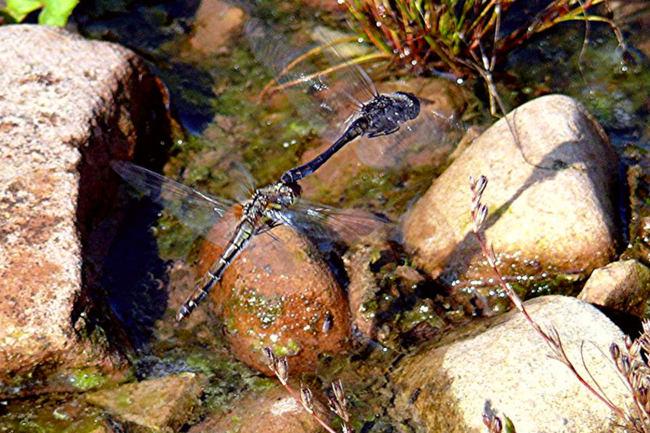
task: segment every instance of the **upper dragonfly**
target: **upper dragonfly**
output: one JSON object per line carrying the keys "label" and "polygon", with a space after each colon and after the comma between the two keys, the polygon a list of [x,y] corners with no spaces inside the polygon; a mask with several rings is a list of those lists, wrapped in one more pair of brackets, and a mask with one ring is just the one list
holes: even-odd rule
{"label": "upper dragonfly", "polygon": [[[243,201],[238,209],[240,214],[239,220],[220,257],[197,283],[194,290],[179,310],[176,317],[179,322],[187,317],[207,295],[209,291],[221,278],[224,272],[251,240],[254,236],[266,233],[271,235],[270,230],[279,225],[287,225],[308,237],[318,233],[319,228],[324,224],[329,225],[334,231],[343,232],[347,235],[356,235],[367,233],[378,225],[373,223],[383,223],[387,221],[370,213],[353,212],[334,208],[300,198],[300,188],[298,184],[280,181],[265,187],[255,189],[247,200]],[[111,166],[120,176],[141,192],[162,205],[185,225],[205,236],[218,220],[230,209],[237,206],[235,202],[227,199],[213,197],[179,183],[132,163],[120,161],[112,161]]]}
{"label": "upper dragonfly", "polygon": [[[443,130],[453,123],[427,107],[422,107],[421,100],[413,94],[408,92],[380,93],[366,72],[357,64],[346,58],[337,47],[337,43],[331,41],[308,50],[292,46],[284,37],[273,32],[260,21],[253,19],[246,25],[246,33],[256,58],[276,75],[274,88],[285,90],[298,109],[307,119],[319,118],[324,121],[323,132],[334,142],[328,149],[309,162],[285,172],[281,179],[286,182],[294,182],[311,174],[348,143],[362,135],[371,139],[373,143],[366,143],[360,159],[374,166],[378,154],[397,154],[415,142],[421,145],[423,141],[429,144],[440,142]],[[340,131],[333,136],[332,130]]]}

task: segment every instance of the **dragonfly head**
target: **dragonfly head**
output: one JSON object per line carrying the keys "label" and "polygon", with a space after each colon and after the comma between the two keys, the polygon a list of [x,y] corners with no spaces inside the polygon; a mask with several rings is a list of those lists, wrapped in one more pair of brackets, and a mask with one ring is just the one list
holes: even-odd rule
{"label": "dragonfly head", "polygon": [[401,103],[401,108],[407,115],[410,120],[414,119],[419,116],[420,110],[420,102],[418,98],[413,94],[408,92],[396,92],[392,95],[399,99]]}
{"label": "dragonfly head", "polygon": [[296,198],[300,196],[301,192],[301,188],[297,182],[290,183],[280,182],[277,185],[277,202],[284,206],[291,206],[295,202]]}

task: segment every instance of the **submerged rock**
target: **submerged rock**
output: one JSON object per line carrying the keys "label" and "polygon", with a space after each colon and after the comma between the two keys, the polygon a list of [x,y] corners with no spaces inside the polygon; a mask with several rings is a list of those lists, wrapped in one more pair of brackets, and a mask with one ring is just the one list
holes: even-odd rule
{"label": "submerged rock", "polygon": [[[208,418],[203,422],[191,428],[189,433],[210,433],[227,432],[250,433],[308,433],[325,431],[314,418],[305,411],[302,407],[286,390],[279,388],[274,388],[266,391],[253,391],[247,396],[238,401],[235,408],[227,414],[220,414]],[[316,411],[323,419],[325,411],[322,405],[316,401]]]}
{"label": "submerged rock", "polygon": [[643,318],[647,309],[647,304],[650,293],[650,269],[642,264],[635,260],[612,262],[605,267],[594,270],[578,297],[586,302],[600,306],[610,308],[635,315]]}
{"label": "submerged rock", "polygon": [[226,44],[232,33],[241,28],[245,15],[244,11],[240,8],[219,0],[202,0],[195,17],[195,26],[194,33],[190,41],[192,48],[205,54],[214,54],[227,52],[228,48]]}
{"label": "submerged rock", "polygon": [[[486,411],[510,418],[518,432],[609,432],[615,427],[610,410],[581,384],[564,364],[553,358],[547,345],[517,310],[505,315],[479,323],[473,331],[464,330],[460,340],[439,347],[425,346],[414,354],[407,356],[395,372],[393,378],[396,395],[395,415],[402,419],[410,419],[417,432],[483,432],[482,414]],[[605,395],[619,407],[632,403],[626,398],[626,391],[608,357],[611,342],[621,343],[623,334],[609,319],[592,306],[574,298],[548,295],[525,303],[532,318],[545,329],[555,328],[559,333],[564,349],[578,371],[589,380],[589,373],[593,376]],[[583,367],[583,358],[589,372]]]}
{"label": "submerged rock", "polygon": [[177,431],[192,418],[194,409],[198,405],[199,399],[203,391],[204,381],[202,376],[191,373],[184,373],[177,376],[171,376],[122,385],[116,388],[86,394],[86,400],[91,404],[107,409],[121,421],[134,424],[136,429],[142,427],[158,432],[172,432]]}
{"label": "submerged rock", "polygon": [[134,53],[118,45],[86,40],[60,29],[43,26],[13,25],[0,28],[0,214],[0,397],[17,396],[43,392],[85,389],[99,385],[111,375],[125,368],[127,363],[110,342],[120,338],[119,325],[112,319],[103,293],[98,292],[99,271],[117,225],[106,221],[117,196],[119,181],[107,165],[111,158],[125,159],[133,157],[136,147],[144,142],[159,146],[168,128],[164,97],[154,76]]}
{"label": "submerged rock", "polygon": [[[339,352],[347,348],[350,325],[350,315],[346,297],[327,265],[309,242],[294,231],[284,226],[273,228],[272,234],[276,239],[268,235],[256,236],[224,274],[221,282],[211,292],[210,306],[223,321],[227,339],[230,343],[233,354],[240,360],[266,374],[271,374],[263,349],[270,346],[278,356],[288,356],[292,373],[315,369],[318,355]],[[222,249],[207,241],[200,254],[198,273],[203,275],[219,256]],[[228,239],[227,231],[236,226],[234,219],[226,215],[215,227],[208,237],[212,239]]]}
{"label": "submerged rock", "polygon": [[505,274],[547,276],[551,278],[560,274],[587,275],[594,269],[610,262],[614,255],[618,237],[614,200],[614,190],[618,177],[618,159],[603,130],[578,102],[566,96],[552,95],[539,98],[518,108],[508,116],[518,134],[521,150],[517,146],[504,119],[496,123],[471,144],[432,185],[424,197],[417,202],[406,220],[404,228],[406,245],[414,255],[416,263],[433,276],[464,284],[477,279],[483,280],[492,277],[491,270],[486,266],[478,244],[471,233],[469,176],[487,175],[489,183],[483,197],[490,210],[484,227],[486,236],[502,263],[501,269]]}

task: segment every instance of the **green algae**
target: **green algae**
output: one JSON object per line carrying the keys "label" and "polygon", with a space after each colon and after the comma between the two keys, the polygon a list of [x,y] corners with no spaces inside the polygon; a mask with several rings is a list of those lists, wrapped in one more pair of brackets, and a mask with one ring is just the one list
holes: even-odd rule
{"label": "green algae", "polygon": [[70,396],[51,395],[29,399],[10,401],[2,401],[2,411],[0,411],[0,432],[13,433],[91,433],[103,424],[101,415],[98,409],[88,405],[78,396]]}
{"label": "green algae", "polygon": [[81,391],[86,391],[100,386],[108,381],[108,377],[95,368],[90,367],[88,368],[82,368],[71,375],[70,382],[74,387]]}
{"label": "green algae", "polygon": [[281,296],[278,295],[271,298],[262,295],[255,289],[245,289],[240,292],[236,298],[227,303],[234,307],[233,312],[236,312],[238,308],[248,314],[254,315],[258,319],[262,329],[266,329],[273,325],[278,317],[282,316],[283,312],[283,306],[284,302]]}

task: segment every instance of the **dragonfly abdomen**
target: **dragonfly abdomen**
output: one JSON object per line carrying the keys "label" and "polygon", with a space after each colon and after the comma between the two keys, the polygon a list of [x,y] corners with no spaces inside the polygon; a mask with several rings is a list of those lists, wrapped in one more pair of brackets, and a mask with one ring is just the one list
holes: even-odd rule
{"label": "dragonfly abdomen", "polygon": [[249,216],[244,216],[243,220],[238,226],[229,242],[217,261],[213,264],[208,272],[200,279],[191,295],[181,307],[177,315],[177,321],[181,321],[192,313],[201,301],[207,297],[208,293],[212,288],[221,278],[226,270],[248,243],[253,235],[256,226]]}
{"label": "dragonfly abdomen", "polygon": [[360,116],[352,122],[341,137],[324,152],[305,164],[287,171],[281,176],[281,181],[288,184],[294,183],[313,173],[328,160],[339,150],[346,144],[358,137],[365,134],[369,126],[369,119],[364,116]]}

